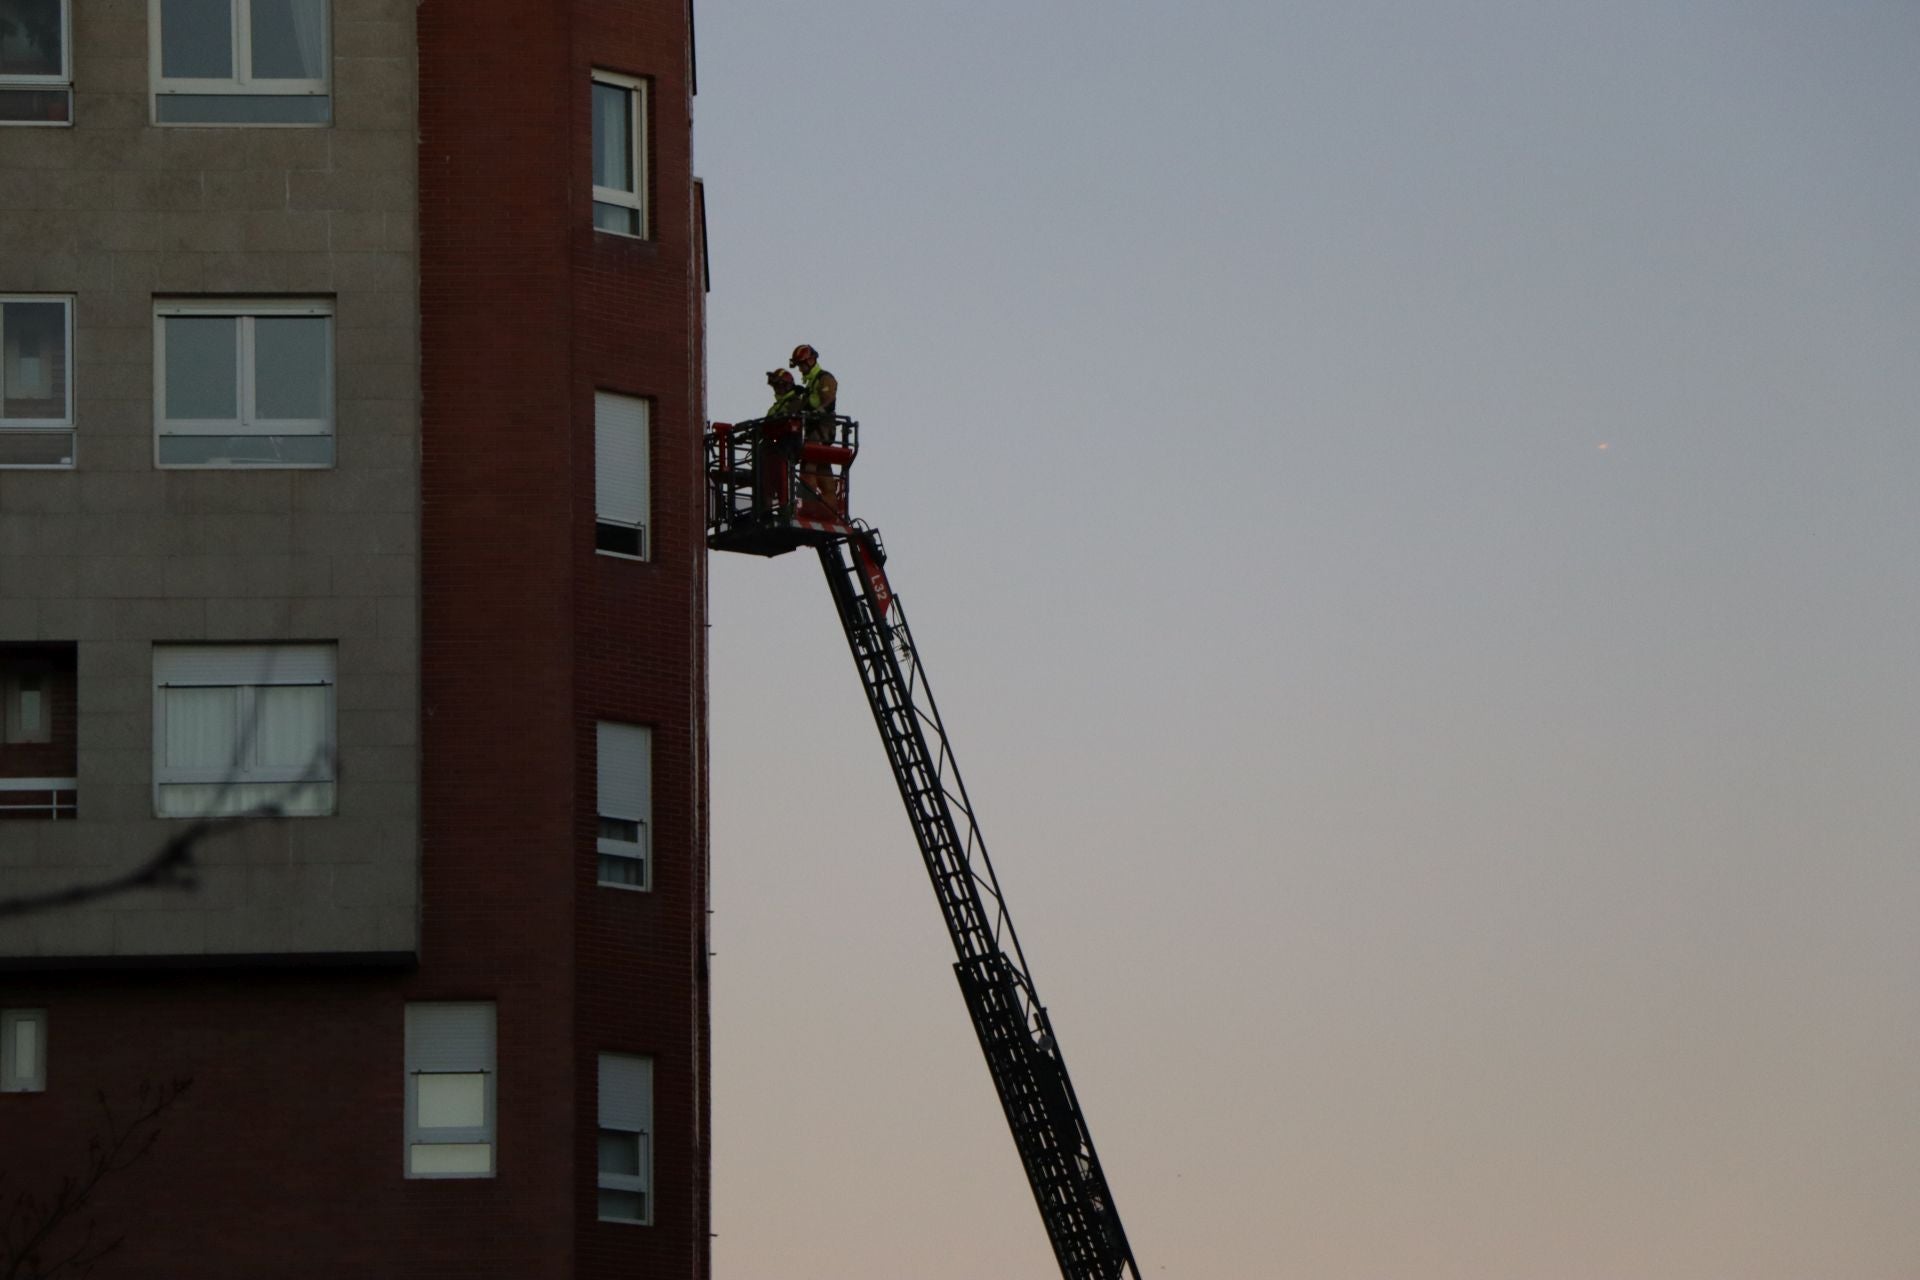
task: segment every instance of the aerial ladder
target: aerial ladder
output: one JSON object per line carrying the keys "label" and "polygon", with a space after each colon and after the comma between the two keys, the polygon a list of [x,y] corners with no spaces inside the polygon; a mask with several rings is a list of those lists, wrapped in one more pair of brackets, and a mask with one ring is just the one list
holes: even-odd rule
{"label": "aerial ladder", "polygon": [[954,947],[956,977],[1064,1280],[1139,1280],[1140,1276],[1046,1009],[1039,999],[903,610],[885,575],[886,554],[878,531],[847,516],[847,471],[858,451],[858,424],[849,418],[814,415],[715,424],[706,438],[710,548],[772,557],[810,545],[816,550]]}

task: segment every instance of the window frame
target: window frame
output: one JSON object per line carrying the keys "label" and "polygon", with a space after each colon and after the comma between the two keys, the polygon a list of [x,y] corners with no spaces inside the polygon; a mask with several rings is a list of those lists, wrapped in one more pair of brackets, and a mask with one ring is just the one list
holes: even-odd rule
{"label": "window frame", "polygon": [[637,212],[638,231],[630,232],[600,227],[596,221],[592,228],[597,232],[633,240],[651,240],[651,223],[648,196],[651,176],[648,167],[649,84],[646,79],[595,67],[591,72],[589,111],[590,176],[592,155],[598,150],[598,139],[592,127],[591,85],[604,84],[630,92],[628,122],[632,152],[630,159],[635,180],[633,191],[591,184],[592,203],[609,205]]}
{"label": "window frame", "polygon": [[[152,671],[153,711],[152,798],[156,818],[191,821],[227,813],[222,809],[169,813],[163,801],[163,788],[172,786],[279,787],[294,795],[311,788],[326,788],[325,809],[316,811],[289,810],[283,815],[290,818],[324,818],[338,814],[338,657],[336,645],[289,642],[254,644],[157,643],[153,647]],[[165,763],[168,728],[168,690],[178,688],[233,689],[237,694],[233,721],[244,742],[247,725],[256,724],[258,689],[320,687],[327,691],[326,729],[319,753],[326,766],[324,777],[309,777],[305,767],[265,766],[245,762],[224,765],[216,776],[209,776],[208,767],[169,766]],[[320,678],[278,679],[245,682],[207,678],[163,678],[163,661],[180,665],[192,655],[226,651],[237,665],[252,662],[271,676],[277,649],[325,656],[324,673]]]}
{"label": "window frame", "polygon": [[[232,77],[165,77],[163,69],[163,0],[148,0],[150,123],[159,128],[323,128],[332,126],[331,74],[334,52],[333,28],[334,0],[323,0],[320,61],[324,73],[316,79],[256,78],[252,75],[252,0],[228,0],[233,69]],[[165,97],[216,96],[275,98],[327,98],[327,119],[312,121],[259,121],[237,120],[197,121],[161,119],[160,103]]]}
{"label": "window frame", "polygon": [[[403,1171],[405,1178],[430,1180],[493,1178],[498,1175],[497,1096],[498,1017],[496,1001],[426,1001],[406,1003],[404,1015],[403,1138]],[[427,1054],[415,1013],[426,1009],[484,1011],[485,1047],[464,1070],[427,1070],[418,1065]],[[476,1074],[483,1076],[483,1124],[476,1126],[420,1126],[418,1080],[424,1076]],[[487,1146],[486,1170],[416,1170],[413,1155],[415,1147],[476,1146]]]}
{"label": "window frame", "polygon": [[[221,438],[244,436],[316,436],[333,440],[336,457],[338,407],[335,308],[331,299],[238,297],[226,299],[156,299],[154,306],[154,457],[156,467],[170,469],[329,469],[335,462],[303,462],[278,459],[198,462],[171,462],[161,459],[161,442],[164,437]],[[167,417],[167,321],[173,318],[235,318],[235,396],[237,417],[232,419],[175,419]],[[324,318],[324,363],[325,413],[321,418],[263,419],[258,414],[259,387],[256,331],[259,318]]]}
{"label": "window frame", "polygon": [[[651,727],[610,721],[597,721],[596,726],[596,788],[595,792],[596,836],[595,880],[597,887],[644,893],[652,891],[654,870],[651,848],[653,769],[653,731]],[[607,795],[609,730],[638,732],[645,751],[646,778],[626,785],[644,792],[643,802],[628,804],[616,796]],[[602,859],[614,858],[639,864],[639,879],[631,882],[605,879],[601,872]],[[603,823],[610,821],[635,823],[638,839],[630,842],[601,834]]]}
{"label": "window frame", "polygon": [[0,462],[0,468],[24,470],[72,470],[75,465],[76,429],[75,348],[75,294],[46,293],[0,293],[0,415],[4,414],[4,400],[6,384],[5,353],[5,303],[57,304],[62,305],[64,330],[64,417],[58,418],[12,419],[0,416],[0,435],[13,433],[49,435],[65,433],[68,438],[67,461],[50,463]]}
{"label": "window frame", "polygon": [[[45,1008],[0,1008],[0,1093],[45,1093],[48,1067],[48,1014]],[[35,1027],[34,1051],[36,1056],[26,1072],[19,1071],[15,1061],[19,1034],[18,1027],[24,1023]]]}
{"label": "window frame", "polygon": [[[651,519],[652,425],[653,403],[651,398],[596,388],[594,402],[595,554],[637,562],[649,562],[652,558]],[[610,477],[604,464],[603,435],[621,431],[625,425],[604,413],[608,401],[637,404],[639,408],[639,493],[622,496],[629,505],[627,513],[638,512],[638,522],[621,518],[622,512],[606,512],[602,507],[616,504],[620,499],[603,492],[602,486]],[[638,552],[630,552],[601,545],[602,530],[631,530],[637,535]]]}
{"label": "window frame", "polygon": [[58,0],[61,17],[61,68],[57,74],[34,75],[0,74],[0,95],[12,90],[42,91],[64,90],[67,102],[65,118],[58,120],[13,120],[0,118],[0,127],[73,127],[73,0]]}
{"label": "window frame", "polygon": [[[653,1144],[654,1061],[650,1056],[602,1051],[597,1057],[596,1096],[596,1191],[613,1191],[640,1195],[643,1211],[640,1217],[609,1217],[600,1211],[596,1194],[596,1221],[631,1226],[653,1226],[655,1221],[655,1198],[653,1194]],[[634,1064],[644,1081],[645,1126],[636,1128],[609,1116],[608,1068],[610,1063]],[[611,1173],[599,1167],[599,1141],[607,1134],[630,1135],[637,1143],[636,1160],[637,1174]]]}

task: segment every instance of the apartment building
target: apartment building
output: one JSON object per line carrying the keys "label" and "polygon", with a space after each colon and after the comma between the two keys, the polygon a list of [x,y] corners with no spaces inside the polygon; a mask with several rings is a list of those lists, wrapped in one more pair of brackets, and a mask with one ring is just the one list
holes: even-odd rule
{"label": "apartment building", "polygon": [[[43,1190],[85,1164],[88,1142],[171,1080],[192,1085],[157,1117],[153,1150],[101,1183],[84,1216],[124,1242],[103,1276],[707,1276],[705,559],[701,471],[704,249],[691,157],[692,10],[677,0],[0,0],[0,903],[79,891],[77,901],[0,915],[0,1173]],[[155,886],[111,887],[186,835],[185,863]]]}

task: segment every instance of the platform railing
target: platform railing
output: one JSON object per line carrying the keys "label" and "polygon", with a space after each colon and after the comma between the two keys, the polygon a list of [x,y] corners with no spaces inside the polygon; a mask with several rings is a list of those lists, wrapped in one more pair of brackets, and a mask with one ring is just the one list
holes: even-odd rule
{"label": "platform railing", "polygon": [[714,424],[707,436],[708,518],[710,531],[718,533],[732,527],[781,523],[813,510],[846,511],[849,469],[858,451],[858,422],[845,416],[799,415]]}

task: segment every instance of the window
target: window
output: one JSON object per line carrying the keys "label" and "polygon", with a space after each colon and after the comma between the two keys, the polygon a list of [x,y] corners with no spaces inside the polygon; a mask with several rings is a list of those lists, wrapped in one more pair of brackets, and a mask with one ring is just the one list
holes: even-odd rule
{"label": "window", "polygon": [[332,306],[322,300],[165,301],[156,307],[156,460],[162,466],[325,467],[334,462]]}
{"label": "window", "polygon": [[69,819],[75,816],[77,804],[76,699],[76,646],[72,643],[0,643],[0,820]]}
{"label": "window", "polygon": [[598,1220],[647,1224],[652,1222],[651,1190],[652,1062],[648,1058],[622,1054],[602,1053],[598,1062]]}
{"label": "window", "polygon": [[644,239],[648,234],[645,198],[647,179],[646,152],[646,82],[606,71],[594,71],[592,81],[593,216],[596,229]]}
{"label": "window", "polygon": [[0,0],[0,125],[69,125],[72,118],[71,16],[68,0]]}
{"label": "window", "polygon": [[179,645],[154,647],[155,711],[154,780],[156,814],[168,818],[247,812],[272,804],[291,817],[332,814],[335,800],[334,723],[335,648],[331,645]]}
{"label": "window", "polygon": [[596,551],[639,559],[648,558],[647,536],[650,502],[649,459],[649,406],[646,400],[604,392],[595,393],[595,431]]}
{"label": "window", "polygon": [[644,727],[600,722],[597,727],[598,884],[636,890],[650,889],[651,730]]}
{"label": "window", "polygon": [[45,1090],[47,1029],[47,1011],[34,1009],[0,1009],[0,1092],[40,1092]]}
{"label": "window", "polygon": [[74,447],[73,387],[70,375],[72,346],[72,298],[42,295],[0,295],[0,466],[33,467],[72,467]]}
{"label": "window", "polygon": [[406,1177],[490,1177],[494,1175],[495,1091],[495,1005],[491,1002],[410,1003],[405,1010],[405,1105]]}
{"label": "window", "polygon": [[328,0],[148,0],[155,124],[323,125],[330,122]]}

